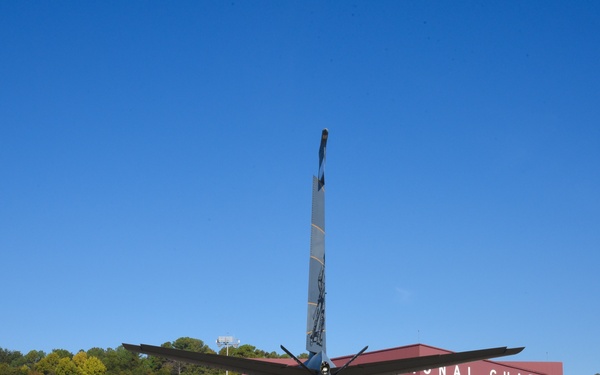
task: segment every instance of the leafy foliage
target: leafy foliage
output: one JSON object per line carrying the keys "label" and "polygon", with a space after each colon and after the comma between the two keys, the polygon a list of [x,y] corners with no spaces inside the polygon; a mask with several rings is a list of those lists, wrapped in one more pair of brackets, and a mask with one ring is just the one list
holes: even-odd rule
{"label": "leafy foliage", "polygon": [[[225,371],[201,366],[184,363],[163,358],[149,357],[130,352],[120,346],[114,349],[110,348],[104,349],[96,347],[73,354],[63,349],[54,349],[49,355],[42,351],[32,350],[24,356],[21,352],[0,348],[0,375],[224,375]],[[201,340],[188,337],[181,337],[174,341],[161,344],[165,347],[192,351],[200,353],[217,354]],[[286,354],[282,355],[275,352],[267,352],[259,349],[254,346],[246,344],[235,348],[229,347],[229,355],[238,357],[251,358],[288,358]],[[218,354],[226,355],[226,348],[222,348]],[[306,353],[298,357],[307,358]]]}

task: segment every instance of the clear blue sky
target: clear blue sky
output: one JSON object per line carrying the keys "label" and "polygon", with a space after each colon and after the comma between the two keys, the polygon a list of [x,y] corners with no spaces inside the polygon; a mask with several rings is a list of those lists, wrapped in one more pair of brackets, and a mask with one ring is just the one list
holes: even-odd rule
{"label": "clear blue sky", "polygon": [[373,350],[419,342],[456,351],[495,346],[527,346],[514,360],[564,362],[565,375],[592,375],[600,371],[600,2],[422,2],[260,1],[256,2],[80,1],[1,1],[0,10],[0,347],[25,352],[32,350],[114,348],[122,342],[159,344],[184,336],[198,337],[213,346],[217,335],[231,334],[264,350],[278,350],[281,343],[297,354],[304,351],[304,340],[310,224],[311,177],[317,170],[320,129],[330,128],[327,169],[328,340],[330,356],[353,354],[367,344]]}

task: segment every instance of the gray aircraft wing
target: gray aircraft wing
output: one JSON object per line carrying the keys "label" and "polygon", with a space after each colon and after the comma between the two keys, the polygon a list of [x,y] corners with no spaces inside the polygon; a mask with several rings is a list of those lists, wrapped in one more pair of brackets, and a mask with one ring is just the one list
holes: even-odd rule
{"label": "gray aircraft wing", "polygon": [[215,354],[208,354],[142,344],[140,345],[123,344],[124,348],[130,351],[160,357],[166,358],[182,362],[202,365],[213,368],[219,368],[251,375],[307,375],[305,370],[299,367],[276,363],[267,362],[254,359],[224,356]]}
{"label": "gray aircraft wing", "polygon": [[[494,348],[453,353],[401,359],[360,364],[353,365],[348,367],[343,371],[343,375],[392,375],[408,373],[469,362],[506,356],[513,355],[521,352],[524,348],[515,348],[500,347]],[[332,369],[332,374],[336,374],[334,369]]]}
{"label": "gray aircraft wing", "polygon": [[[407,373],[463,363],[512,355],[520,352],[525,348],[514,348],[501,347],[495,348],[453,353],[401,359],[352,365],[338,371],[332,370],[332,374],[335,375],[339,372],[343,372],[343,375],[394,375]],[[222,356],[222,355],[200,353],[176,349],[166,348],[149,345],[139,345],[123,344],[126,350],[188,363],[203,365],[208,367],[224,369],[250,375],[306,375],[307,369],[301,367],[244,358]],[[319,374],[316,369],[313,374]]]}

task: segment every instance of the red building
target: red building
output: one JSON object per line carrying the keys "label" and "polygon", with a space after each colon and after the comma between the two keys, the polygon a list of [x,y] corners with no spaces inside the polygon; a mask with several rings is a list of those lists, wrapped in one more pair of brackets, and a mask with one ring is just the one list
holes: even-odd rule
{"label": "red building", "polygon": [[[418,372],[413,374],[422,375],[563,375],[563,366],[562,362],[530,362],[502,361],[483,360],[456,365],[446,366]],[[357,358],[351,365],[374,362],[432,355],[453,353],[451,351],[421,344],[393,348],[369,352],[366,352]],[[340,357],[331,359],[338,367],[342,366],[354,356],[352,355]],[[272,359],[264,359],[268,361],[284,363],[295,366],[295,362],[291,359],[282,360]]]}
{"label": "red building", "polygon": [[[563,375],[563,367],[562,362],[526,362],[481,360],[479,361],[437,368],[418,372],[418,375]],[[451,351],[421,344],[393,348],[364,353],[353,362],[353,364],[365,363],[431,355],[452,353]],[[337,366],[341,366],[353,357],[352,355],[332,359]]]}

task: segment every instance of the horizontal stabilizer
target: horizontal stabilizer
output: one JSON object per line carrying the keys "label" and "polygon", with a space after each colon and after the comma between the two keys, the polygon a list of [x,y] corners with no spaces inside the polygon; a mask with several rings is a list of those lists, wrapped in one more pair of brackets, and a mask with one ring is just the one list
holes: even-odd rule
{"label": "horizontal stabilizer", "polygon": [[124,348],[130,351],[158,357],[166,358],[177,361],[201,365],[213,368],[218,368],[251,375],[307,375],[305,370],[299,367],[276,363],[267,362],[253,359],[225,356],[221,355],[200,353],[190,351],[147,345],[139,345],[123,344]]}
{"label": "horizontal stabilizer", "polygon": [[[165,358],[182,362],[203,365],[208,367],[224,369],[250,375],[306,375],[306,368],[262,361],[255,359],[251,359],[193,352],[189,351],[148,345],[139,345],[123,344],[124,348],[130,351]],[[344,375],[395,375],[425,370],[464,363],[512,355],[520,353],[524,348],[514,348],[501,347],[494,348],[446,354],[434,355],[352,365],[344,368]]]}
{"label": "horizontal stabilizer", "polygon": [[301,368],[305,369],[308,373],[312,374],[316,373],[312,370],[311,370],[302,362],[294,355],[282,345],[280,345],[281,349],[295,361]]}
{"label": "horizontal stabilizer", "polygon": [[344,375],[392,375],[408,373],[463,363],[506,356],[513,355],[520,352],[525,348],[514,348],[501,347],[495,348],[445,354],[425,356],[378,362],[359,364],[350,366],[344,370]]}
{"label": "horizontal stabilizer", "polygon": [[353,361],[354,361],[369,348],[366,345],[361,351],[356,354],[344,365],[340,368],[339,369],[335,369],[334,372],[331,372],[335,375],[337,375],[344,370],[349,366],[350,366]]}

